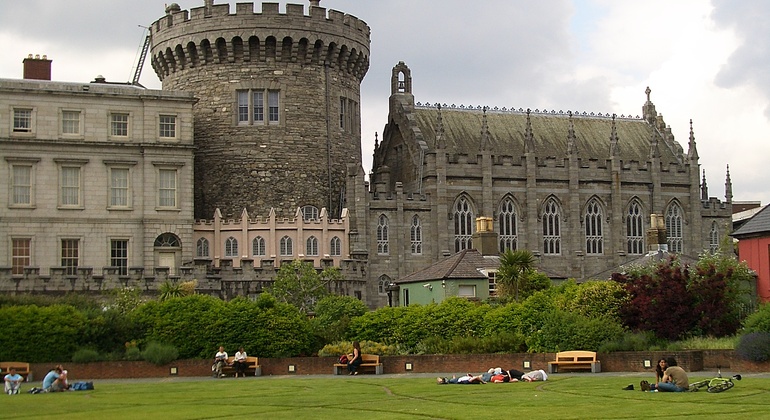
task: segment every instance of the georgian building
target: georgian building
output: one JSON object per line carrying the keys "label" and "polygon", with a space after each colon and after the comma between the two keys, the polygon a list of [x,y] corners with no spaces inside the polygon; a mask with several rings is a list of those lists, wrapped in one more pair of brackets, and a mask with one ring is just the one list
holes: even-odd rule
{"label": "georgian building", "polygon": [[[40,290],[47,285],[22,281],[28,276],[47,275],[82,289],[99,287],[85,284],[82,279],[110,273],[127,278],[146,270],[150,276],[155,267],[165,267],[172,275],[183,262],[192,258],[193,218],[192,195],[193,155],[192,108],[194,100],[190,93],[149,90],[134,86],[105,83],[102,79],[89,83],[65,83],[31,79],[16,80],[2,79],[0,83],[0,174],[0,229],[3,239],[0,243],[0,265],[18,280],[14,285],[16,291]],[[24,60],[25,74],[50,74],[51,60],[30,57]],[[54,291],[59,286],[52,283],[49,288]]]}

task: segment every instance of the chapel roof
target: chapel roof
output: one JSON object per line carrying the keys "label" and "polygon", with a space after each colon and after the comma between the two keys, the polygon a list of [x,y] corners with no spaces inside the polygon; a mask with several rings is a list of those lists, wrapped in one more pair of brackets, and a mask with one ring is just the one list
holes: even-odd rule
{"label": "chapel roof", "polygon": [[[432,140],[437,137],[439,111],[441,115],[443,130],[442,137],[448,152],[475,155],[480,151],[484,114],[489,133],[487,148],[496,155],[520,156],[524,154],[527,128],[527,112],[520,110],[489,110],[485,112],[479,108],[442,107],[440,111],[436,106],[421,106],[414,107],[414,120],[429,148],[436,148]],[[576,113],[571,116],[565,112],[541,111],[530,113],[529,117],[534,138],[535,154],[539,157],[566,157],[568,149],[568,134],[572,123],[575,136],[575,143],[579,158],[605,160],[610,158],[610,139],[613,127],[612,116]],[[616,117],[614,121],[618,140],[617,154],[622,161],[646,162],[650,160],[651,140],[654,132],[658,142],[658,152],[662,164],[677,164],[682,157],[682,148],[669,133],[664,136],[652,125],[640,118]],[[672,140],[664,140],[665,136]]]}
{"label": "chapel roof", "polygon": [[770,234],[770,205],[766,205],[762,210],[757,213],[740,227],[730,235],[739,239],[754,236],[758,236],[759,234],[766,233]]}

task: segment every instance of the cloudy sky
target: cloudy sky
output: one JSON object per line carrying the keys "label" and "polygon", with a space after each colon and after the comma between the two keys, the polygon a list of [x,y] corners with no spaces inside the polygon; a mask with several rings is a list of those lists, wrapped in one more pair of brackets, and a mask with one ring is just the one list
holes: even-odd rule
{"label": "cloudy sky", "polygon": [[[321,6],[350,13],[367,22],[372,29],[371,65],[362,85],[363,166],[369,171],[375,131],[380,133],[386,122],[391,68],[401,60],[411,68],[415,98],[419,102],[580,111],[640,115],[647,85],[652,89],[651,98],[685,151],[692,118],[702,168],[706,171],[710,195],[724,199],[725,168],[729,164],[735,200],[770,201],[770,0],[658,0],[636,1],[594,0],[321,0]],[[157,0],[77,0],[0,0],[0,78],[22,78],[22,59],[29,54],[47,54],[53,61],[53,80],[87,82],[100,73],[110,81],[130,81],[144,34],[142,29],[163,15],[165,2]],[[148,63],[140,80],[148,89],[161,87]],[[180,0],[183,10],[204,5],[202,0]],[[289,1],[308,5],[307,0]]]}

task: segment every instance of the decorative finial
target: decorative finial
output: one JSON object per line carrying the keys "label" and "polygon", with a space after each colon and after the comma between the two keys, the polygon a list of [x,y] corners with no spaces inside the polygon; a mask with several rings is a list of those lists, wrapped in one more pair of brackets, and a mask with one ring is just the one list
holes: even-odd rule
{"label": "decorative finial", "polygon": [[611,130],[610,143],[610,157],[615,157],[619,154],[618,144],[618,140],[619,140],[617,132],[616,121],[616,114],[613,113],[612,116]]}
{"label": "decorative finial", "polygon": [[568,118],[569,124],[567,142],[567,155],[574,155],[578,153],[576,141],[576,137],[574,127],[574,123],[572,117],[572,112],[568,110]]}
{"label": "decorative finial", "polygon": [[727,166],[726,176],[725,189],[725,194],[726,202],[728,203],[732,203],[733,194],[732,191],[732,185],[729,168],[729,163]]}
{"label": "decorative finial", "polygon": [[690,133],[688,147],[688,159],[697,161],[699,158],[696,145],[694,133],[693,128],[692,119],[690,119]]}
{"label": "decorative finial", "polygon": [[375,138],[374,149],[376,150],[379,146],[378,138],[378,134],[379,133],[375,132]]}
{"label": "decorative finial", "polygon": [[708,201],[709,198],[708,193],[708,189],[706,179],[705,170],[704,168],[702,172],[701,191],[701,200],[704,201]]}
{"label": "decorative finial", "polygon": [[650,96],[651,90],[648,85],[645,91],[645,93],[647,97],[647,102],[650,102]]}

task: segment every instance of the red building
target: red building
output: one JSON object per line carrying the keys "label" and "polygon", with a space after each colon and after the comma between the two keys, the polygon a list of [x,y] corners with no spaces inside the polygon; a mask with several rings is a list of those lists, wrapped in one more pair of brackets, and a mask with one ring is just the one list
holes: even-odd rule
{"label": "red building", "polygon": [[762,302],[770,302],[770,205],[767,205],[744,224],[730,235],[739,240],[739,258],[747,263],[750,268],[756,272],[757,276],[757,292],[759,297]]}

